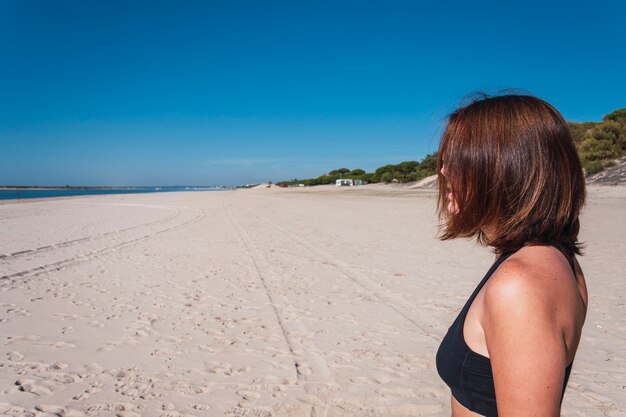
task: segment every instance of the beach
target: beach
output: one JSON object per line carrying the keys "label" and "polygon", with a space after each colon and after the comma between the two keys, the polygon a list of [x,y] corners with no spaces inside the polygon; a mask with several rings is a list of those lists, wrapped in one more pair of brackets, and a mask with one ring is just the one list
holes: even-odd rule
{"label": "beach", "polygon": [[[0,413],[18,416],[317,416],[449,416],[450,393],[435,370],[435,355],[439,342],[461,307],[494,260],[493,252],[470,241],[438,241],[434,190],[392,186],[281,188],[263,186],[246,190],[111,195],[0,204]],[[586,255],[578,258],[587,278],[590,297],[588,317],[563,403],[562,416],[626,416],[626,400],[626,272],[623,238],[626,234],[626,186],[590,186],[581,221],[581,235]]]}

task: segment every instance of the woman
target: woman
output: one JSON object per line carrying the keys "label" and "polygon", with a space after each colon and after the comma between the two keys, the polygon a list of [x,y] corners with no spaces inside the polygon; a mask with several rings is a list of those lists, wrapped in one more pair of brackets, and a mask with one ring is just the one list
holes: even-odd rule
{"label": "woman", "polygon": [[439,178],[438,212],[442,225],[441,239],[476,237],[479,242],[495,249],[496,261],[471,296],[443,340],[437,354],[437,370],[452,392],[452,416],[557,416],[579,342],[587,308],[587,293],[583,274],[575,258],[580,252],[578,216],[585,199],[585,187],[582,169],[566,122],[556,109],[541,99],[523,95],[505,95],[492,97],[481,97],[451,113],[438,152]]}

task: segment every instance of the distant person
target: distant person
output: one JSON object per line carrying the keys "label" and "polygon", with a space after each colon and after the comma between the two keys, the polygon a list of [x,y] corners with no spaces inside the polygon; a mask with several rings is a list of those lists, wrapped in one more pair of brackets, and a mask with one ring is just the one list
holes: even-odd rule
{"label": "distant person", "polygon": [[479,242],[494,248],[496,260],[467,302],[441,342],[436,359],[438,372],[452,392],[451,407],[453,416],[558,416],[585,320],[588,299],[585,280],[575,255],[580,255],[579,230],[579,213],[585,201],[585,184],[580,162],[566,123],[560,113],[546,101],[527,95],[480,96],[454,112],[449,117],[438,151],[439,185],[438,213],[441,223],[441,240],[476,237]]}

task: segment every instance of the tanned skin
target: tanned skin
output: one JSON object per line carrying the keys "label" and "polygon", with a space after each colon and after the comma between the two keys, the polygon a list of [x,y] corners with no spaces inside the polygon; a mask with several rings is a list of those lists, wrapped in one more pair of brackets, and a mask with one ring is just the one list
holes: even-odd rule
{"label": "tanned skin", "polygon": [[[505,261],[490,278],[474,300],[468,312],[464,326],[465,341],[473,351],[491,359],[499,417],[510,417],[523,415],[529,417],[556,417],[560,415],[560,405],[565,369],[574,359],[586,314],[588,298],[584,276],[577,262],[575,275],[565,257],[557,248],[549,246],[525,246]],[[479,416],[452,398],[451,405],[453,417]]]}

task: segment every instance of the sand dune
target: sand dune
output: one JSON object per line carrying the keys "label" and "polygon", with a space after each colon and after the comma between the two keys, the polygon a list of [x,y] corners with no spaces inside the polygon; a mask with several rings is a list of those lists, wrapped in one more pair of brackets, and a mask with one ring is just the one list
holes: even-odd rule
{"label": "sand dune", "polygon": [[[469,242],[440,242],[435,240],[434,191],[387,187],[340,188],[331,186],[301,189],[260,188],[237,191],[98,196],[0,206],[0,412],[10,415],[110,416],[439,416],[449,414],[449,393],[434,370],[434,355],[441,337],[467,297],[492,261],[492,253]],[[590,312],[563,406],[563,416],[623,416],[626,408],[624,336],[626,332],[624,311],[626,259],[622,240],[626,233],[626,187],[594,187],[584,213],[582,237],[587,243],[587,256],[580,258],[590,289]]]}

